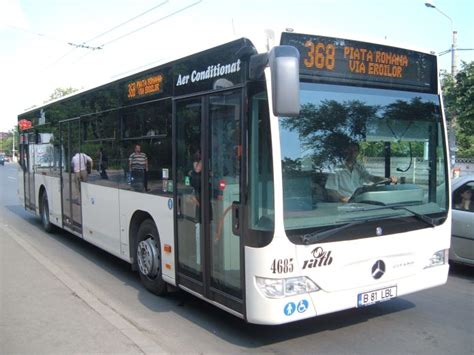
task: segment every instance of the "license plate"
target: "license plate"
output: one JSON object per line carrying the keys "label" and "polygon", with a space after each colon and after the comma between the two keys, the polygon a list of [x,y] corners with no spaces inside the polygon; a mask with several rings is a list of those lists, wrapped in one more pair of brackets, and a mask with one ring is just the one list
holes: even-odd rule
{"label": "license plate", "polygon": [[358,294],[358,307],[365,306],[388,300],[397,297],[397,286],[389,287],[371,291]]}

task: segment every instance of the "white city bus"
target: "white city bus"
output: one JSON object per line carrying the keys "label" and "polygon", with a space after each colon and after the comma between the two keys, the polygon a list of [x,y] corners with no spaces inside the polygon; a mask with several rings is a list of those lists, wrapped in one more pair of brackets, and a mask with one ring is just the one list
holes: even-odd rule
{"label": "white city bus", "polygon": [[[350,308],[367,306],[447,282],[450,233],[449,190],[445,125],[439,88],[436,57],[428,53],[347,39],[283,32],[278,46],[257,49],[251,39],[243,38],[39,107],[18,116],[21,130],[19,195],[26,208],[39,215],[47,232],[58,226],[130,263],[149,291],[161,295],[173,286],[187,291],[251,323],[280,324]],[[346,147],[358,146],[358,167],[376,183],[359,184],[345,199],[334,198],[333,182],[343,169]],[[86,180],[78,182],[70,160],[78,152],[87,154],[95,162]],[[129,159],[137,144],[146,155],[149,168],[135,172]]]}

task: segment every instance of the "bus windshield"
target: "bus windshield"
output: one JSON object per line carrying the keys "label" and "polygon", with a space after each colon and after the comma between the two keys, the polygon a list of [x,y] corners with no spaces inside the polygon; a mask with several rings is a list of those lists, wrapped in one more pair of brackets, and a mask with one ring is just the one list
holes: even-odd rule
{"label": "bus windshield", "polygon": [[386,220],[399,217],[426,216],[438,217],[447,215],[447,171],[443,140],[442,116],[438,96],[433,94],[302,82],[301,87],[301,111],[298,117],[280,117],[280,123],[284,218],[285,228],[288,234],[311,233],[338,227],[355,221]]}

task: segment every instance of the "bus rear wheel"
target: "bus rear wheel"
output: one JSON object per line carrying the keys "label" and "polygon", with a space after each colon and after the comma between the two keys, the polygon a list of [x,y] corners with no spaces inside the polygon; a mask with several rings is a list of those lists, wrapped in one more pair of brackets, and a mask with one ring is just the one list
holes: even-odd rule
{"label": "bus rear wheel", "polygon": [[137,234],[136,257],[139,275],[142,282],[149,291],[157,295],[165,295],[167,288],[166,284],[162,279],[161,256],[161,251],[160,242],[157,229],[154,222],[150,218],[141,223]]}
{"label": "bus rear wheel", "polygon": [[53,231],[54,227],[52,223],[50,222],[49,211],[49,206],[47,194],[45,191],[41,196],[41,202],[40,215],[43,228],[46,232],[50,233]]}

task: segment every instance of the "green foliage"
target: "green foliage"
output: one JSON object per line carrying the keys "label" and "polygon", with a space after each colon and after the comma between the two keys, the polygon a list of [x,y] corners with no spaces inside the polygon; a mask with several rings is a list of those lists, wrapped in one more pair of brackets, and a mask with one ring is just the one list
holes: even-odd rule
{"label": "green foliage", "polygon": [[[416,129],[412,122],[428,122],[435,123],[437,119],[437,110],[433,102],[424,102],[417,96],[408,101],[398,100],[386,106],[378,105],[369,105],[357,100],[351,100],[340,102],[333,100],[324,100],[318,105],[311,103],[304,104],[298,117],[292,117],[282,119],[281,123],[284,128],[293,132],[297,132],[310,159],[313,166],[319,168],[339,162],[345,157],[345,147],[354,142],[358,142],[362,155],[368,157],[385,157],[385,146],[383,141],[365,141],[366,137],[375,134],[374,130],[385,128],[387,134],[391,134],[388,139],[390,141],[391,157],[424,157],[424,142],[406,141],[405,136],[410,129]],[[286,173],[290,175],[299,170],[304,162],[298,160],[284,159],[283,164]]]}
{"label": "green foliage", "polygon": [[441,71],[441,83],[444,108],[445,113],[447,121],[451,121],[453,116],[455,115],[456,87],[456,83],[453,76],[445,71]]}
{"label": "green foliage", "polygon": [[474,157],[474,136],[465,134],[461,132],[457,132],[457,146],[458,148],[457,157],[462,158],[470,158]]}
{"label": "green foliage", "polygon": [[15,126],[9,133],[8,137],[5,138],[0,141],[0,152],[4,153],[8,156],[12,156],[13,154],[13,141],[15,144],[15,151],[18,151],[18,143],[19,139],[18,132],[18,128]]}
{"label": "green foliage", "polygon": [[468,63],[470,64],[463,63],[463,68],[456,76],[456,102],[458,126],[462,133],[468,135],[474,135],[474,62]]}
{"label": "green foliage", "polygon": [[77,91],[78,91],[78,89],[70,87],[66,87],[68,88],[56,88],[52,94],[50,95],[49,99],[44,102],[45,103],[55,100],[68,95]]}
{"label": "green foliage", "polygon": [[12,136],[9,136],[0,140],[0,153],[4,153],[9,156],[11,155],[12,149]]}
{"label": "green foliage", "polygon": [[474,62],[462,63],[462,69],[456,76],[456,80],[449,74],[445,72],[441,74],[441,81],[445,111],[448,120],[452,121],[454,116],[456,119],[454,126],[456,132],[456,136],[458,151],[457,155],[460,157],[474,157],[474,66]]}

